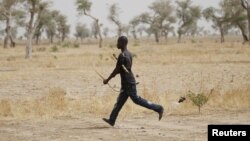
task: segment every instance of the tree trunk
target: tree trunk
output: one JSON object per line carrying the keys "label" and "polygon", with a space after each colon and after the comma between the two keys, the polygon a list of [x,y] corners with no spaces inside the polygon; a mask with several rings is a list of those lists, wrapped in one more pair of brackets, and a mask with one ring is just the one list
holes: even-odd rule
{"label": "tree trunk", "polygon": [[52,44],[53,44],[54,40],[52,39],[54,39],[54,35],[52,33],[49,37],[49,43]]}
{"label": "tree trunk", "polygon": [[[6,35],[4,39],[4,48],[8,48],[10,46],[13,47],[15,47],[15,41],[14,43],[13,39],[11,35],[11,31],[10,20],[11,19],[7,18],[6,23],[6,27],[5,31]],[[9,44],[9,39],[11,43],[9,46]]]}
{"label": "tree trunk", "polygon": [[137,39],[137,37],[135,29],[132,31],[133,37],[136,41]]}
{"label": "tree trunk", "polygon": [[5,30],[6,34],[5,38],[4,39],[4,48],[8,48],[9,46],[9,32],[10,34],[9,30],[9,26],[7,26]]}
{"label": "tree trunk", "polygon": [[167,31],[168,32],[164,32],[165,40],[167,41],[168,40],[168,36],[169,32]]}
{"label": "tree trunk", "polygon": [[[32,46],[33,32],[32,33],[33,29],[33,25],[34,17],[35,13],[33,12],[31,12],[30,15],[30,19],[28,27],[28,32],[26,46],[26,54],[25,58],[27,59],[31,59],[32,57]],[[33,6],[34,8],[34,5]]]}
{"label": "tree trunk", "polygon": [[12,35],[10,34],[11,47],[13,47],[14,48],[16,43],[15,42],[13,39]]}
{"label": "tree trunk", "polygon": [[248,40],[248,38],[244,30],[244,28],[239,24],[241,23],[237,23],[238,26],[241,32],[243,39],[243,43],[247,42]]}
{"label": "tree trunk", "polygon": [[248,38],[250,38],[250,8],[247,9],[248,25],[248,35],[249,33]]}
{"label": "tree trunk", "polygon": [[122,28],[119,24],[118,26],[118,36],[119,38],[122,34]]}
{"label": "tree trunk", "polygon": [[102,48],[102,44],[103,40],[101,32],[101,29],[99,24],[99,20],[97,18],[96,20],[97,27],[99,38],[99,48]]}
{"label": "tree trunk", "polygon": [[182,42],[181,41],[182,34],[180,33],[178,33],[178,43]]}
{"label": "tree trunk", "polygon": [[225,42],[224,35],[224,31],[222,27],[219,27],[221,36],[221,43],[224,43]]}
{"label": "tree trunk", "polygon": [[51,44],[55,43],[54,42],[54,35],[51,35],[50,40]]}
{"label": "tree trunk", "polygon": [[159,36],[157,31],[154,32],[155,38],[155,40],[158,44],[159,42]]}
{"label": "tree trunk", "polygon": [[36,45],[40,44],[39,43],[40,34],[39,36],[38,33],[35,37],[36,39]]}
{"label": "tree trunk", "polygon": [[28,35],[26,45],[26,57],[24,58],[28,59],[31,59],[32,57],[32,40],[33,36],[31,31],[29,34],[28,32]]}
{"label": "tree trunk", "polygon": [[63,43],[65,39],[65,34],[63,32],[61,40],[62,44]]}
{"label": "tree trunk", "polygon": [[96,22],[98,30],[97,28],[98,32],[99,38],[99,46],[101,49],[103,40],[100,27],[99,23],[99,19],[96,18],[89,14],[85,11],[84,12],[85,15],[90,17],[91,18]]}

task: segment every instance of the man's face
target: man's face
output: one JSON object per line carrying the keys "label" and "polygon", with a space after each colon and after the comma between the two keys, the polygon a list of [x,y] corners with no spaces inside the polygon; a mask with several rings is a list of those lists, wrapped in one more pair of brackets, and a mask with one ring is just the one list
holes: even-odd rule
{"label": "man's face", "polygon": [[119,40],[117,42],[117,48],[120,49],[123,47],[123,43]]}

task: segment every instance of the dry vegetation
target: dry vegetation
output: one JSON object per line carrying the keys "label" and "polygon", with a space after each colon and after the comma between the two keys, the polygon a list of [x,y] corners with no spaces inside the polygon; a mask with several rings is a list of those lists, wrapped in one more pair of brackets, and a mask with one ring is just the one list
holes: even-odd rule
{"label": "dry vegetation", "polygon": [[[18,122],[24,120],[40,120],[47,119],[51,121],[55,120],[59,118],[70,120],[79,119],[88,119],[93,122],[109,115],[116,99],[117,93],[113,91],[107,86],[103,86],[101,80],[92,67],[93,64],[99,72],[107,77],[112,70],[115,63],[112,57],[113,53],[117,54],[120,52],[114,48],[114,41],[105,42],[105,47],[101,49],[95,44],[85,44],[75,48],[73,44],[63,45],[56,45],[57,49],[51,49],[56,46],[39,45],[34,48],[33,59],[29,60],[24,59],[24,46],[18,46],[12,49],[4,49],[0,46],[0,122]],[[130,42],[129,49],[135,54],[134,63],[134,73],[138,75],[137,80],[141,83],[137,86],[139,95],[151,101],[163,104],[166,110],[165,118],[172,117],[178,120],[183,117],[187,119],[193,117],[198,119],[221,113],[227,114],[234,113],[249,113],[250,107],[250,49],[248,45],[244,45],[239,42],[233,41],[222,44],[200,39],[195,42],[187,40],[185,43],[177,44],[171,40],[166,44],[152,44],[150,41]],[[119,120],[142,118],[152,119],[150,115],[157,116],[153,112],[134,105],[130,99],[122,111]],[[202,107],[200,116],[196,117],[199,113],[196,106],[188,99],[182,103],[178,103],[179,96],[185,96],[190,91],[197,93],[209,93],[211,89],[214,89],[207,103]],[[115,89],[119,89],[119,76],[110,82]],[[237,121],[246,120],[244,116],[239,115]],[[8,135],[3,133],[7,140],[11,140]],[[200,136],[199,139],[203,139],[204,136]],[[5,127],[0,127],[1,131]],[[221,121],[216,118],[215,121]],[[144,122],[142,126],[148,122]],[[19,138],[15,140],[23,140]]]}

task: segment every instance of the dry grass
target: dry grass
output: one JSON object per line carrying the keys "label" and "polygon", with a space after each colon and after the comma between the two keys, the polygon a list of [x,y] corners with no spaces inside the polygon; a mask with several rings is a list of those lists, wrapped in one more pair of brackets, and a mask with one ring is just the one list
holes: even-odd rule
{"label": "dry grass", "polygon": [[[57,46],[58,51],[51,51],[52,46],[41,45],[34,47],[33,60],[24,60],[24,46],[19,46],[14,49],[4,49],[0,48],[0,76],[1,80],[0,85],[2,87],[0,91],[0,119],[13,118],[21,119],[26,118],[52,118],[58,116],[67,116],[80,117],[89,114],[96,116],[108,116],[111,111],[116,100],[117,95],[107,87],[101,87],[101,81],[91,68],[92,64],[95,64],[97,69],[105,76],[109,75],[115,63],[111,57],[113,53],[117,54],[120,52],[111,48],[115,45],[114,44],[112,41],[105,43],[105,48],[99,49],[95,43],[81,45],[79,48]],[[215,87],[215,91],[210,97],[208,103],[204,105],[201,113],[207,113],[216,112],[216,110],[233,110],[242,111],[250,109],[250,96],[249,89],[250,71],[249,67],[250,51],[249,47],[238,42],[230,42],[223,44],[207,41],[200,41],[192,42],[191,40],[180,44],[170,41],[165,44],[156,44],[149,42],[143,41],[131,43],[130,49],[136,56],[134,60],[134,72],[140,76],[138,79],[141,83],[138,87],[138,95],[155,103],[161,104],[165,107],[167,114],[179,115],[198,114],[197,108],[188,100],[181,104],[177,103],[180,96],[186,94],[190,90],[197,92],[205,92]],[[152,112],[136,105],[129,99],[121,113],[121,120],[129,115],[138,116],[143,116]],[[119,76],[110,82],[117,87],[119,83]]]}
{"label": "dry grass", "polygon": [[[113,107],[116,100],[116,95],[111,94],[99,96],[95,96],[87,97],[83,99],[73,99],[66,96],[66,92],[61,88],[54,88],[50,90],[49,94],[43,97],[38,99],[22,100],[15,100],[5,99],[0,101],[0,118],[3,119],[19,119],[42,118],[52,118],[60,116],[80,117],[85,116],[88,114],[98,117],[105,115],[109,115]],[[249,88],[243,90],[237,90],[229,92],[224,94],[214,93],[210,96],[208,102],[201,111],[201,113],[210,114],[214,112],[221,111],[245,111],[250,109],[250,97]],[[188,99],[182,103],[178,103],[178,97],[173,95],[166,94],[162,95],[155,94],[151,93],[151,95],[148,90],[144,90],[141,96],[142,97],[152,102],[160,104],[164,106],[168,115],[184,115],[197,114],[199,113],[197,107]],[[123,119],[128,116],[144,116],[153,113],[152,111],[146,109],[136,105],[129,99],[125,105],[121,112],[120,118]]]}

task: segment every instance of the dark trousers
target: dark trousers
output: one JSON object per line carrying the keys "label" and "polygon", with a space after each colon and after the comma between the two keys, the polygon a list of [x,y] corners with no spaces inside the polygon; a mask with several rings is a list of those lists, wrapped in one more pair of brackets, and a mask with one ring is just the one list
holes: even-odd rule
{"label": "dark trousers", "polygon": [[141,106],[155,111],[156,112],[160,112],[161,109],[162,111],[162,106],[157,104],[152,103],[142,98],[137,95],[136,85],[134,84],[128,84],[130,85],[122,86],[122,91],[119,95],[117,99],[117,100],[116,104],[115,104],[109,119],[110,119],[111,122],[115,123],[117,117],[119,113],[126,101],[127,101],[128,97],[130,97],[134,103]]}

